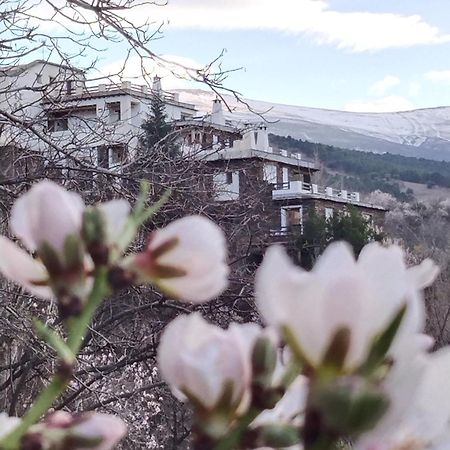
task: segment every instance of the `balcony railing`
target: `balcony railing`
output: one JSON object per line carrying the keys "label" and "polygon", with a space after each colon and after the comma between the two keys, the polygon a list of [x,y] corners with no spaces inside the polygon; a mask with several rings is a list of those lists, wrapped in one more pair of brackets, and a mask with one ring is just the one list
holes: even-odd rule
{"label": "balcony railing", "polygon": [[345,190],[337,189],[330,187],[325,187],[301,181],[289,181],[291,182],[278,183],[273,185],[273,190],[272,195],[274,200],[280,200],[290,198],[294,198],[300,195],[305,194],[315,195],[332,199],[340,199],[352,202],[360,202],[360,194],[357,192],[352,192]]}
{"label": "balcony railing", "polygon": [[[68,90],[64,85],[57,89],[50,90],[47,94],[52,97],[63,97],[67,98],[85,95],[93,96],[103,94],[110,94],[124,92],[139,95],[148,95],[153,93],[152,89],[145,85],[140,85],[129,82],[124,82],[120,83],[101,84],[90,86],[82,85],[70,87]],[[163,98],[167,101],[179,101],[177,94],[166,91],[162,91]]]}

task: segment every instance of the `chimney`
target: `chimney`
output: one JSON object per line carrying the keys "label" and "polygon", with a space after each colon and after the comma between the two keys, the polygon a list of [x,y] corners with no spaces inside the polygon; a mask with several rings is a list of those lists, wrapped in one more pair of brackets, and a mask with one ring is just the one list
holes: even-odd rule
{"label": "chimney", "polygon": [[162,90],[161,82],[161,78],[157,75],[153,78],[152,89],[153,91],[157,93],[160,93]]}
{"label": "chimney", "polygon": [[213,100],[213,104],[211,116],[211,122],[220,125],[225,125],[225,118],[223,112],[221,99],[217,98]]}
{"label": "chimney", "polygon": [[260,125],[256,133],[256,149],[263,151],[269,151],[269,143],[267,127],[264,125]]}
{"label": "chimney", "polygon": [[252,130],[248,130],[243,136],[241,143],[241,147],[243,150],[254,149],[256,148],[255,139],[255,132]]}

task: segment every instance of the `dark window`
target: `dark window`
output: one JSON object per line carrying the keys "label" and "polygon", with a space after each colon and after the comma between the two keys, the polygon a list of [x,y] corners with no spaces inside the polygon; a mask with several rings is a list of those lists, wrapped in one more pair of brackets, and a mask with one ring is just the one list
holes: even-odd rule
{"label": "dark window", "polygon": [[233,173],[231,172],[226,172],[226,183],[228,184],[232,184],[233,180]]}
{"label": "dark window", "polygon": [[74,89],[73,86],[73,80],[67,80],[66,83],[66,92],[69,96],[70,95],[72,94]]}
{"label": "dark window", "polygon": [[68,117],[66,113],[55,113],[49,116],[47,126],[48,132],[53,132],[64,131],[69,129],[68,124]]}
{"label": "dark window", "polygon": [[99,167],[105,168],[109,168],[109,148],[105,146],[104,146],[97,148],[97,163]]}
{"label": "dark window", "polygon": [[121,121],[121,113],[120,102],[115,102],[113,103],[108,103],[109,115],[109,119],[110,123],[113,123]]}

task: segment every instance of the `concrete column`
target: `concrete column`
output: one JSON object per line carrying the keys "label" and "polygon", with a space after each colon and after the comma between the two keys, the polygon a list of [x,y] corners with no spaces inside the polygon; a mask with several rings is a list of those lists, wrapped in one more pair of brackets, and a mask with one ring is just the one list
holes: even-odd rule
{"label": "concrete column", "polygon": [[126,96],[122,97],[120,101],[121,117],[121,121],[124,122],[131,123],[131,96]]}

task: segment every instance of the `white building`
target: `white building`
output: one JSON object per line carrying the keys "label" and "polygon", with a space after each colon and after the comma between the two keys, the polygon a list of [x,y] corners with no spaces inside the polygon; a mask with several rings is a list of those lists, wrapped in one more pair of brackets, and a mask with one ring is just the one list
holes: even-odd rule
{"label": "white building", "polygon": [[184,154],[210,162],[214,170],[215,200],[222,202],[238,200],[243,192],[244,187],[241,176],[245,171],[244,166],[253,168],[254,177],[271,185],[271,199],[280,211],[281,228],[289,225],[291,216],[298,221],[305,202],[322,201],[327,217],[331,217],[334,208],[341,208],[342,204],[352,204],[370,210],[378,207],[361,202],[359,193],[319,186],[314,183],[313,175],[319,170],[312,161],[303,161],[300,154],[270,148],[267,127],[263,125],[246,125],[241,130],[225,118],[220,99],[214,100],[211,114],[197,118],[198,110],[191,104],[180,102],[177,94],[161,90],[161,79],[156,76],[151,89],[126,82],[119,84],[95,84],[86,79],[85,74],[80,69],[39,60],[28,64],[3,70],[0,74],[0,107],[23,124],[19,128],[8,123],[0,128],[0,146],[22,147],[57,156],[56,161],[70,167],[74,159],[119,172],[124,163],[132,161],[134,152],[137,147],[142,122],[149,116],[152,99],[156,93],[164,98],[167,118],[173,121],[181,137],[181,148]]}
{"label": "white building", "polygon": [[[87,80],[84,73],[79,69],[38,60],[28,64],[3,70],[0,76],[0,107],[15,116],[25,125],[19,132],[17,126],[5,126],[0,136],[0,145],[14,145],[44,152],[55,153],[55,148],[59,147],[71,152],[72,155],[87,162],[109,168],[120,165],[126,156],[131,157],[136,146],[141,124],[148,116],[152,97],[156,91],[164,98],[166,105],[166,113],[169,119],[174,120],[188,119],[197,113],[194,105],[180,102],[177,94],[162,91],[160,79],[156,77],[152,87],[134,85],[129,82],[94,85]],[[26,129],[26,125],[33,125],[34,133]]]}

